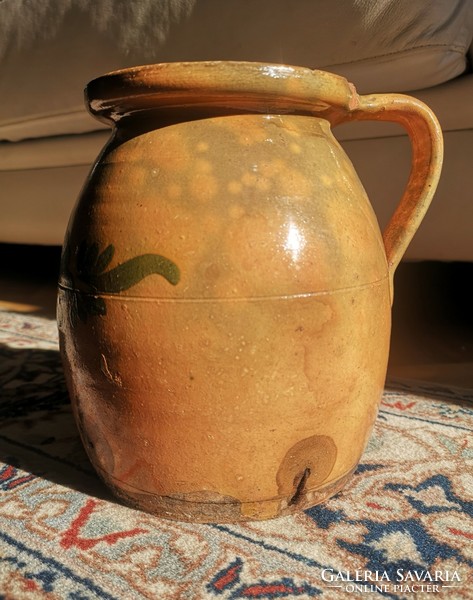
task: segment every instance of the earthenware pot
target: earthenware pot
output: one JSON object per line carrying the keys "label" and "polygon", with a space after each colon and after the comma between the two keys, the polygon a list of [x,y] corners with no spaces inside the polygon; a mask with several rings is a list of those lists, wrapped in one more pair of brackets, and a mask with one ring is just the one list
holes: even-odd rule
{"label": "earthenware pot", "polygon": [[[96,470],[118,496],[131,505],[164,517],[207,522],[273,518],[321,502],[339,490],[353,473],[371,433],[384,383],[388,356],[393,273],[428,206],[439,178],[442,156],[441,132],[434,116],[420,101],[400,95],[359,96],[353,86],[340,76],[302,68],[257,63],[207,62],[151,65],[115,72],[91,81],[86,90],[89,109],[96,118],[114,125],[114,133],[91,171],[70,222],[64,245],[58,304],[60,339],[68,386],[83,443]],[[348,158],[330,132],[332,125],[362,119],[397,121],[406,128],[412,141],[413,163],[407,189],[382,238],[368,198]]]}

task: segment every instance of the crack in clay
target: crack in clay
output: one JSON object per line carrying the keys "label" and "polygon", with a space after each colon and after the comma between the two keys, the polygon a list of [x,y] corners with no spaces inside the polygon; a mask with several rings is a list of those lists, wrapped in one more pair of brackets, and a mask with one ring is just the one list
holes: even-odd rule
{"label": "crack in clay", "polygon": [[304,471],[297,485],[296,490],[294,494],[290,499],[287,506],[290,506],[298,503],[301,498],[305,488],[306,484],[311,472],[310,468],[307,467]]}

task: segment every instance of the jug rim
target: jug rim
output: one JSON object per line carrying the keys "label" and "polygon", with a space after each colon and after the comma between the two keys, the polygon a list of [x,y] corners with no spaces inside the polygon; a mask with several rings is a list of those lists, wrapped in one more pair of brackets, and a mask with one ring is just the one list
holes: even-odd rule
{"label": "jug rim", "polygon": [[358,106],[358,97],[354,86],[341,76],[329,72],[302,67],[276,63],[237,61],[187,61],[150,64],[127,68],[107,73],[89,82],[85,89],[85,100],[90,113],[101,121],[114,122],[137,111],[206,107],[222,110],[276,114],[294,113],[319,114],[331,120],[331,114],[347,113]]}

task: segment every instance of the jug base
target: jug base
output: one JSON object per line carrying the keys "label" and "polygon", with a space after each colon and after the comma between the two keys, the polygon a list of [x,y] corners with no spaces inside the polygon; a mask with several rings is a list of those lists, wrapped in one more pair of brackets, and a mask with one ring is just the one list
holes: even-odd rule
{"label": "jug base", "polygon": [[341,490],[356,470],[356,464],[349,471],[337,479],[329,481],[324,485],[287,498],[275,498],[267,500],[240,502],[232,498],[221,496],[212,492],[204,492],[188,494],[178,494],[171,496],[162,496],[133,488],[129,485],[117,480],[100,469],[99,474],[116,497],[131,507],[166,519],[198,523],[232,523],[265,520],[284,516],[307,509],[324,502]]}

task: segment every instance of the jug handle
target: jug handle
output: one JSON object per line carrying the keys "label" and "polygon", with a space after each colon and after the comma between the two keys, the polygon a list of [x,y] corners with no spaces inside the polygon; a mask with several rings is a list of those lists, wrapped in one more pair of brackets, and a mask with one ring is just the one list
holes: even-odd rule
{"label": "jug handle", "polygon": [[439,180],[443,158],[443,140],[441,128],[437,119],[433,113],[423,102],[412,97],[400,94],[378,94],[359,96],[354,94],[354,99],[358,98],[353,110],[343,117],[341,121],[362,120],[390,121],[401,124],[406,130],[410,138],[412,149],[412,164],[407,186],[399,203],[383,233],[383,238],[387,259],[391,285],[391,293],[394,273],[415,233],[424,217],[430,204]]}

